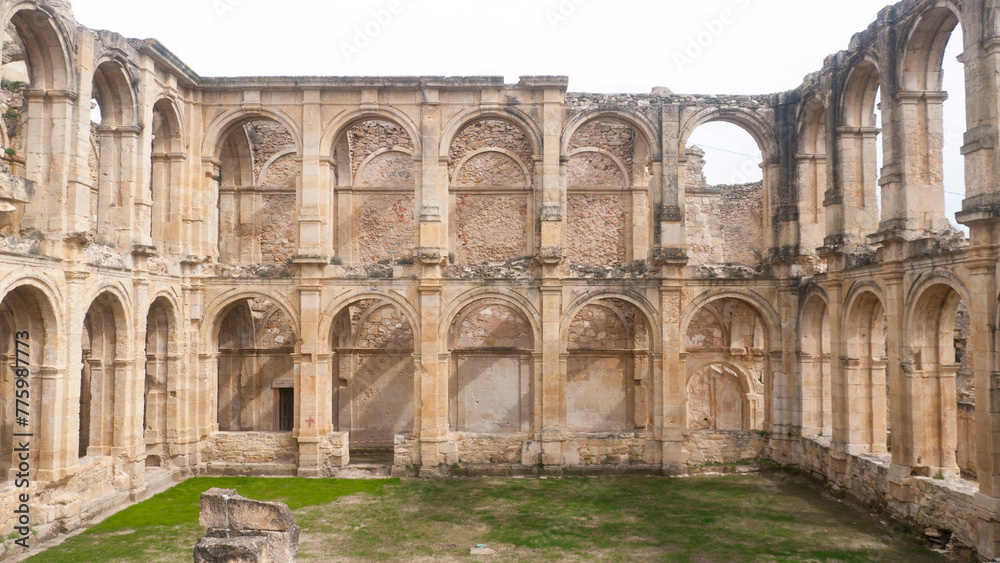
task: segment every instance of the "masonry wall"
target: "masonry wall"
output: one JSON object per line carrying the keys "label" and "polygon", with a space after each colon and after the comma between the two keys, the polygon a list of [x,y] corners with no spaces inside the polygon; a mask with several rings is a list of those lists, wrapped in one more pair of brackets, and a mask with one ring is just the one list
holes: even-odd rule
{"label": "masonry wall", "polygon": [[[5,122],[9,154],[0,167],[0,340],[5,358],[26,326],[34,344],[29,381],[38,390],[32,500],[41,539],[78,527],[128,496],[146,494],[152,476],[213,473],[335,476],[361,448],[377,449],[400,473],[434,476],[454,466],[468,471],[687,473],[701,466],[769,457],[805,468],[900,516],[947,529],[988,556],[1000,556],[1000,475],[993,357],[997,283],[995,131],[1000,129],[992,77],[997,55],[979,48],[998,36],[980,3],[956,2],[966,24],[971,110],[966,152],[969,196],[959,219],[971,227],[971,238],[947,230],[939,210],[922,202],[938,199],[934,74],[904,70],[905,89],[876,69],[928,67],[900,64],[899,55],[937,60],[899,38],[950,33],[953,11],[923,0],[907,0],[880,12],[878,20],[794,91],[758,96],[569,93],[567,78],[527,76],[514,85],[495,77],[208,78],[197,75],[160,44],[79,27],[64,2],[0,3],[10,53],[22,52],[32,84],[3,91],[0,107],[21,107],[22,129]],[[763,151],[764,182],[746,186],[705,187],[698,153],[686,142],[697,127],[712,120],[734,123],[750,131]],[[875,212],[873,95],[881,83],[889,152],[881,178],[883,215]],[[0,400],[9,413],[15,381],[6,374]],[[1,70],[8,81],[26,73],[9,58]],[[93,99],[101,104],[102,124],[90,123]]]}

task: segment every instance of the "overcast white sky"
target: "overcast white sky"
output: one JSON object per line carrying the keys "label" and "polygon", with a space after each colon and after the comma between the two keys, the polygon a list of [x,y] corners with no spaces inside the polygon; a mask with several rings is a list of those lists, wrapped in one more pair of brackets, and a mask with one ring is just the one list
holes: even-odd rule
{"label": "overcast white sky", "polygon": [[[541,74],[569,75],[571,92],[648,92],[655,86],[665,86],[678,93],[757,94],[789,90],[799,85],[806,74],[820,70],[825,56],[847,47],[852,35],[872,23],[886,0],[610,0],[505,0],[499,3],[476,0],[230,0],[70,0],[78,20],[91,28],[112,30],[132,38],[157,38],[202,76],[281,75],[501,75],[513,83],[519,75]],[[960,40],[952,39],[944,66],[951,99],[946,106],[946,191],[964,193],[964,179],[958,152],[964,127],[962,70],[955,58],[961,51]],[[693,141],[732,152],[706,149],[710,182],[731,183],[734,171],[754,171],[743,154],[760,155],[751,139],[733,126],[719,124],[697,132]],[[960,207],[961,195],[948,196],[949,217]]]}

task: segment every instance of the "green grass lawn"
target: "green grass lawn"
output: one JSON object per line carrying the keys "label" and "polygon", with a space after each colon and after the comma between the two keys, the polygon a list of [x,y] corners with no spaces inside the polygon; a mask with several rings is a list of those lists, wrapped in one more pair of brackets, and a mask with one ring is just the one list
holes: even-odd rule
{"label": "green grass lawn", "polygon": [[287,502],[303,530],[299,553],[301,561],[450,560],[471,559],[469,548],[481,543],[497,550],[496,560],[655,561],[944,561],[915,540],[880,524],[861,509],[823,496],[816,487],[797,477],[779,473],[766,475],[677,479],[631,477],[544,479],[334,480],[227,478],[195,478],[126,510],[28,562],[190,561],[193,545],[204,532],[198,525],[198,494],[211,487],[234,488],[244,497]]}

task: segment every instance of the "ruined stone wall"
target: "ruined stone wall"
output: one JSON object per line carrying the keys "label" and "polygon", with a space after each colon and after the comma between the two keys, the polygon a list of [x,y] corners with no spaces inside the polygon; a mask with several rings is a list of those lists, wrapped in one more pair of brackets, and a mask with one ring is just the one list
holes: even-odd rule
{"label": "ruined stone wall", "polygon": [[695,146],[687,148],[688,159],[685,170],[686,201],[685,218],[690,264],[698,266],[727,264],[755,267],[762,263],[764,254],[764,235],[763,182],[738,185],[708,185],[704,175],[704,151]]}
{"label": "ruined stone wall", "polygon": [[762,457],[767,444],[767,439],[758,432],[751,431],[735,432],[725,432],[705,430],[691,432],[685,435],[684,444],[685,451],[690,453],[689,463],[698,465],[709,464],[728,464],[758,459]]}
{"label": "ruined stone wall", "polygon": [[298,450],[297,440],[289,433],[257,432],[221,432],[213,434],[203,445],[203,455],[207,464],[231,464],[235,465],[252,464],[282,464],[294,466],[297,462]]}
{"label": "ruined stone wall", "polygon": [[[17,203],[35,240],[3,240],[0,264],[4,292],[30,287],[48,307],[41,315],[57,351],[44,358],[46,395],[68,399],[42,405],[62,440],[46,445],[38,519],[49,532],[76,526],[110,498],[118,502],[145,487],[150,456],[163,456],[167,471],[330,475],[350,458],[351,442],[392,445],[396,464],[427,475],[454,463],[616,469],[627,466],[676,475],[698,464],[731,463],[772,455],[824,475],[872,502],[894,497],[897,513],[951,526],[973,542],[1000,529],[960,481],[916,479],[905,470],[950,472],[953,468],[916,467],[897,446],[894,472],[886,456],[839,455],[883,447],[863,441],[857,425],[876,405],[834,394],[847,423],[834,426],[837,443],[797,442],[804,407],[797,370],[799,299],[809,290],[840,301],[830,311],[846,311],[852,290],[867,283],[894,315],[908,315],[913,288],[934,273],[976,291],[954,338],[983,380],[987,352],[971,349],[990,326],[984,314],[996,300],[981,289],[996,286],[981,265],[996,262],[991,207],[967,220],[977,226],[974,250],[918,227],[925,217],[891,217],[889,234],[843,232],[866,222],[852,215],[860,188],[822,194],[835,224],[828,225],[831,274],[805,267],[796,196],[802,188],[795,162],[802,99],[844,99],[840,86],[857,54],[868,48],[892,69],[899,50],[880,43],[908,35],[902,21],[916,21],[917,1],[904,0],[795,91],[762,96],[567,93],[563,77],[529,77],[507,86],[500,77],[202,78],[158,44],[80,30],[64,43],[78,60],[127,61],[144,79],[131,84],[140,115],[150,115],[149,99],[177,105],[176,135],[157,167],[170,168],[172,234],[150,240],[146,184],[151,167],[146,128],[126,126],[115,132],[136,137],[105,170],[87,143],[85,118],[54,134],[33,136],[23,172],[38,186],[35,200]],[[107,358],[125,383],[115,391],[115,456],[94,454],[78,461],[74,370],[84,354],[84,316],[96,298],[111,300],[121,349]],[[706,187],[699,151],[671,146],[708,119],[742,123],[762,143],[768,185]],[[166,427],[149,433],[168,442],[149,449],[143,434],[143,319],[151,300],[168,301],[178,336],[164,352],[179,368],[166,382]],[[37,85],[45,126],[90,111],[88,96],[63,85]],[[983,129],[968,132],[972,191],[994,186],[988,137],[996,117],[984,110]],[[892,130],[923,131],[894,106],[901,92],[885,93],[887,145],[917,151],[923,144]],[[908,153],[906,162],[887,163],[886,192],[908,197],[922,190],[913,162],[933,162]],[[838,357],[880,324],[848,328],[830,346],[832,379],[881,375],[846,372]],[[275,432],[275,399],[291,387],[297,395],[292,432]],[[889,340],[868,357],[900,352],[887,369],[905,367],[912,335],[889,331]],[[86,201],[79,184],[117,177],[113,202]],[[925,446],[927,428],[894,411],[894,434]],[[959,465],[971,468],[971,411],[960,415]],[[42,2],[41,19],[57,14],[52,30],[76,29],[62,2]],[[977,475],[987,502],[995,498],[996,469],[989,465]],[[968,40],[970,64],[980,64],[985,36]],[[87,227],[115,232],[114,240],[89,243]],[[845,181],[868,162],[851,162],[832,176]],[[969,397],[971,377],[960,369],[959,398]],[[993,201],[989,191],[970,194],[970,208]],[[830,148],[827,163],[843,163],[851,151]],[[418,147],[406,130],[443,144]],[[113,203],[115,217],[98,225],[97,214]],[[10,178],[0,169],[0,199],[6,200]],[[843,133],[851,124],[831,121],[828,131]],[[669,377],[693,379],[683,391]],[[682,319],[691,319],[689,330],[678,339]],[[916,409],[917,393],[900,408]],[[246,119],[272,115],[283,123]],[[580,123],[569,140],[559,134]]]}

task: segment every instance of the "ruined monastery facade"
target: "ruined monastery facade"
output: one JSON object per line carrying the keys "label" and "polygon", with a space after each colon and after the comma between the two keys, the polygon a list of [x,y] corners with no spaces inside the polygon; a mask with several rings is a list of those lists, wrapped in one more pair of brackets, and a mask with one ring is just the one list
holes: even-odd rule
{"label": "ruined monastery facade", "polygon": [[[0,0],[4,38],[0,111],[0,469],[0,533],[13,530],[17,503],[17,433],[31,432],[31,525],[43,539],[68,531],[166,481],[196,474],[336,475],[355,458],[381,454],[396,474],[637,472],[678,475],[708,464],[766,457],[801,468],[901,517],[950,530],[986,557],[1000,558],[1000,306],[1000,8],[994,0],[906,0],[888,8],[795,90],[760,96],[570,93],[564,76],[525,76],[512,85],[497,77],[202,78],[159,43],[81,27],[61,0]],[[945,43],[959,25],[963,32],[968,124],[963,143],[967,195],[958,219],[972,234],[954,232],[944,214],[941,66]],[[737,124],[754,137],[764,158],[762,183],[719,187],[705,184],[701,151],[687,141],[696,128],[713,120]],[[18,425],[16,363],[21,339],[28,341],[29,427]],[[876,167],[876,142],[882,142],[884,166]]]}

